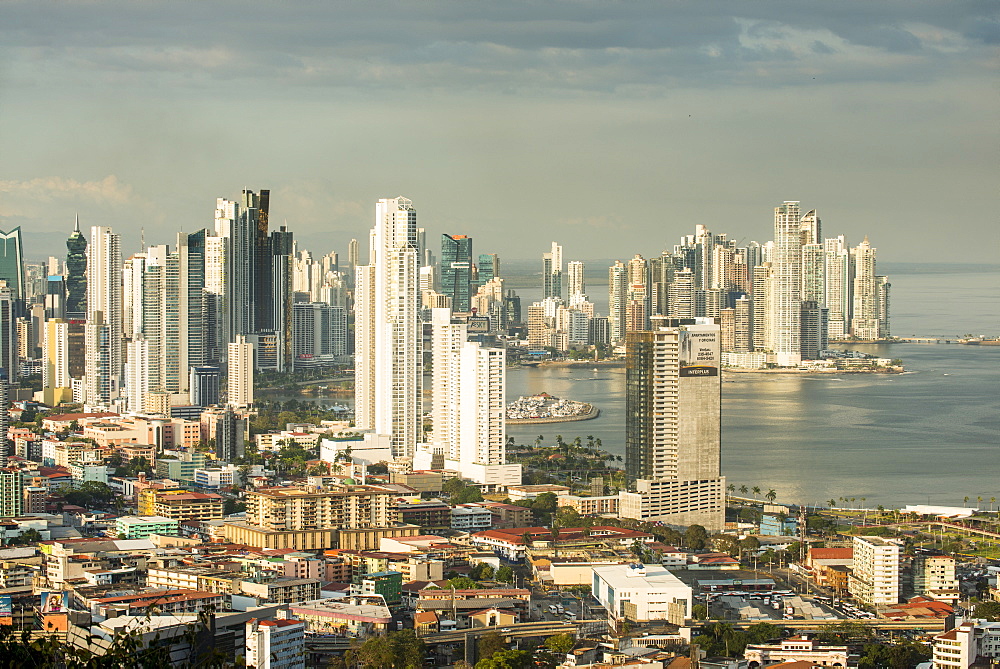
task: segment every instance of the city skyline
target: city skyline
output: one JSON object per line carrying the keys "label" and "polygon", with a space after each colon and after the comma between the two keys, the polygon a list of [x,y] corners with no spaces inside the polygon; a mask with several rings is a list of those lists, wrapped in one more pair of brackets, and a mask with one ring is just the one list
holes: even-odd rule
{"label": "city skyline", "polygon": [[[200,3],[195,16],[164,3],[140,7],[116,1],[41,7],[12,1],[0,8],[5,100],[0,112],[6,159],[0,173],[0,230],[21,226],[30,258],[58,255],[59,238],[78,211],[84,226],[100,225],[120,231],[123,255],[138,249],[143,227],[149,244],[170,243],[176,231],[201,229],[212,199],[257,183],[270,183],[275,197],[271,223],[287,222],[306,246],[341,248],[367,228],[368,203],[389,192],[404,192],[419,202],[427,229],[462,232],[505,258],[532,258],[538,229],[563,241],[576,258],[623,255],[649,241],[666,244],[695,222],[743,229],[761,239],[772,223],[763,204],[790,199],[824,203],[824,216],[849,238],[897,238],[888,260],[990,262],[994,234],[989,208],[995,174],[996,104],[985,97],[996,81],[993,64],[1000,28],[994,8],[980,3],[878,3],[857,7],[754,3],[733,16],[708,3],[634,6],[563,2],[526,9],[500,4],[473,9],[448,1],[421,8],[389,4],[406,33],[385,41],[379,8],[304,5],[300,14],[273,3],[246,14],[222,2]],[[455,203],[455,196],[503,205],[477,208],[473,218]],[[390,164],[378,159],[402,140],[408,149]],[[950,244],[937,243],[943,225],[948,225]],[[649,198],[657,197],[656,216],[649,216]],[[794,160],[768,159],[778,150]],[[392,104],[402,92],[409,104]]]}

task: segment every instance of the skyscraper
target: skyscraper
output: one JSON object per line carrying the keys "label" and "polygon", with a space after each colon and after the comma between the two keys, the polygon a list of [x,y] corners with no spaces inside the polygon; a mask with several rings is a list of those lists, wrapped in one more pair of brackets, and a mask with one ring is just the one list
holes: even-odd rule
{"label": "skyscraper", "polygon": [[17,341],[16,301],[11,290],[4,279],[0,279],[0,368],[5,369],[9,383],[15,383],[18,378],[19,359]]}
{"label": "skyscraper", "polygon": [[440,292],[451,298],[453,311],[467,313],[471,307],[472,285],[472,238],[465,235],[454,235],[442,234],[441,239]]}
{"label": "skyscraper", "polygon": [[677,319],[653,317],[651,330],[628,333],[626,341],[626,470],[630,479],[636,479],[635,491],[621,494],[621,516],[687,525],[697,523],[711,529],[721,529],[724,519],[723,491],[726,485],[720,475],[721,431],[720,327],[709,319]]}
{"label": "skyscraper", "polygon": [[621,261],[616,261],[609,269],[609,318],[608,316],[611,343],[616,344],[624,339],[627,327],[628,273],[626,267]]}
{"label": "skyscraper", "polygon": [[151,391],[175,394],[188,394],[190,368],[205,364],[205,327],[204,312],[205,252],[206,230],[190,233],[178,233],[176,249],[172,250],[166,245],[153,246],[148,250],[143,284],[143,322],[141,331],[149,345],[149,387]]}
{"label": "skyscraper", "polygon": [[23,310],[23,304],[27,296],[25,281],[24,265],[21,232],[20,227],[15,227],[9,232],[0,231],[0,280],[5,280],[10,291],[12,299],[19,303],[19,312]]}
{"label": "skyscraper", "polygon": [[795,366],[801,361],[800,320],[801,315],[802,225],[799,213],[799,202],[787,201],[775,209],[774,255],[772,259],[773,278],[771,284],[771,342],[777,366]]}
{"label": "skyscraper", "polygon": [[88,264],[87,251],[87,239],[82,234],[79,227],[79,218],[77,215],[74,230],[67,240],[66,275],[66,303],[65,310],[67,318],[81,319],[86,317],[87,311],[87,268]]}
{"label": "skyscraper", "polygon": [[369,264],[356,268],[356,311],[355,418],[357,427],[390,436],[394,457],[411,457],[422,432],[422,325],[419,314],[420,298],[418,287],[418,254],[416,212],[411,201],[402,197],[379,200],[376,205],[375,224],[370,234]]}
{"label": "skyscraper", "polygon": [[434,446],[444,452],[445,467],[458,469],[463,476],[480,483],[495,486],[518,485],[521,481],[521,465],[506,465],[505,440],[505,351],[501,348],[488,348],[467,340],[467,323],[453,323],[451,309],[432,310],[433,396],[432,414]]}
{"label": "skyscraper", "polygon": [[551,243],[551,251],[543,254],[543,268],[542,272],[543,282],[543,298],[553,297],[562,298],[562,247],[555,242]]}
{"label": "skyscraper", "polygon": [[585,265],[583,261],[574,260],[567,263],[568,285],[568,295],[571,300],[576,295],[586,295],[585,269]]}
{"label": "skyscraper", "polygon": [[824,240],[824,304],[828,310],[830,339],[841,339],[849,332],[852,303],[853,269],[845,238],[841,236]]}
{"label": "skyscraper", "polygon": [[[98,397],[87,396],[87,402],[106,406],[118,398],[123,370],[122,293],[122,261],[120,249],[120,236],[107,227],[93,226],[88,250],[87,269],[87,322],[96,326],[87,338],[88,374],[99,373],[103,378],[86,380],[88,391],[98,392]],[[107,331],[102,334],[98,332],[102,329]]]}
{"label": "skyscraper", "polygon": [[482,286],[497,278],[501,278],[500,265],[500,257],[496,254],[480,254],[478,257],[478,285]]}
{"label": "skyscraper", "polygon": [[853,304],[851,324],[851,334],[859,339],[868,340],[876,340],[881,338],[880,327],[878,284],[876,273],[876,249],[871,246],[866,236],[861,244],[851,250],[854,268],[853,295]]}
{"label": "skyscraper", "polygon": [[255,354],[254,344],[247,342],[245,335],[237,335],[236,340],[228,345],[228,371],[227,404],[231,406],[250,406],[254,400],[253,390],[254,386]]}
{"label": "skyscraper", "polygon": [[189,391],[191,404],[195,406],[208,407],[220,404],[220,390],[221,372],[220,368],[214,365],[190,367]]}

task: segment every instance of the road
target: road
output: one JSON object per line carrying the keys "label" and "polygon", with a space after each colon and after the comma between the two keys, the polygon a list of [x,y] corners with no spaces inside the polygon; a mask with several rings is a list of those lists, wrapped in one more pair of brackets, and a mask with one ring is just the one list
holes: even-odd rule
{"label": "road", "polygon": [[[494,627],[480,627],[425,635],[421,637],[429,645],[463,642],[467,635],[473,638],[493,632],[498,632],[506,639],[523,638],[541,636],[548,636],[565,633],[576,634],[579,624],[561,621],[541,621],[535,622],[512,624],[502,628]],[[602,621],[579,621],[583,623],[604,622]],[[500,630],[510,630],[505,632]]]}

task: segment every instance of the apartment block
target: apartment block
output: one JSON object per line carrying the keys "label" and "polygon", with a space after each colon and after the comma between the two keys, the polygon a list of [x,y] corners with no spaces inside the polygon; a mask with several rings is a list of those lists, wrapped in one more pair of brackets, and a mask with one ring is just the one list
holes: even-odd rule
{"label": "apartment block", "polygon": [[900,596],[900,545],[892,541],[872,536],[854,537],[853,552],[854,567],[849,580],[849,591],[853,596],[866,605],[873,606],[898,603]]}

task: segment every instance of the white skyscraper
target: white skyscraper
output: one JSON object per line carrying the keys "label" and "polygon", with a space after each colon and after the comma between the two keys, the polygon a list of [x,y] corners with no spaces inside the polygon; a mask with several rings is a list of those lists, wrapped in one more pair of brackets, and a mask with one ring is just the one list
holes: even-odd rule
{"label": "white skyscraper", "polygon": [[[87,322],[96,326],[87,332],[86,343],[87,375],[100,374],[102,378],[87,378],[86,385],[88,394],[85,400],[90,404],[108,406],[119,397],[123,367],[122,334],[122,270],[123,266],[120,249],[120,237],[109,228],[93,225],[87,252]],[[101,328],[107,332],[99,334]]]}
{"label": "white skyscraper", "polygon": [[771,259],[773,274],[771,285],[771,342],[778,366],[796,366],[801,360],[800,330],[802,251],[802,224],[799,212],[799,202],[787,201],[775,209],[774,253]]}
{"label": "white skyscraper", "polygon": [[571,301],[575,295],[586,295],[586,287],[584,275],[585,266],[583,261],[571,261],[567,264],[568,282],[568,296]]}
{"label": "white skyscraper", "polygon": [[860,339],[875,340],[880,338],[880,323],[878,285],[876,277],[876,249],[871,246],[866,236],[862,243],[851,250],[854,269],[853,294],[853,316],[851,320],[851,334]]}
{"label": "white skyscraper", "polygon": [[609,321],[610,335],[612,343],[617,343],[623,340],[626,332],[628,293],[628,274],[626,266],[620,261],[616,261],[609,269]]}
{"label": "white skyscraper", "polygon": [[126,346],[127,353],[126,374],[126,393],[128,410],[137,412],[145,411],[146,399],[150,389],[149,384],[150,373],[149,366],[149,342],[140,334],[136,339],[128,342]]}
{"label": "white skyscraper", "polygon": [[444,453],[446,467],[459,470],[463,475],[477,482],[494,486],[515,485],[521,483],[521,464],[506,465],[505,437],[505,351],[501,348],[486,348],[467,340],[467,324],[453,323],[451,309],[438,308],[432,310],[433,398],[432,418],[434,448]]}
{"label": "white skyscraper", "polygon": [[356,309],[355,420],[358,428],[372,430],[377,434],[390,436],[394,457],[411,457],[422,432],[422,325],[419,314],[420,298],[418,287],[419,264],[415,207],[409,199],[399,197],[379,200],[376,206],[375,227],[370,231],[369,264],[356,267]]}
{"label": "white skyscraper", "polygon": [[839,339],[848,334],[849,330],[853,283],[851,259],[844,236],[840,236],[824,240],[825,283],[823,303],[828,310],[828,333],[830,339]]}
{"label": "white skyscraper", "polygon": [[227,404],[231,406],[250,406],[254,400],[254,383],[255,355],[254,344],[247,342],[245,336],[238,335],[235,342],[228,344],[228,393]]}

